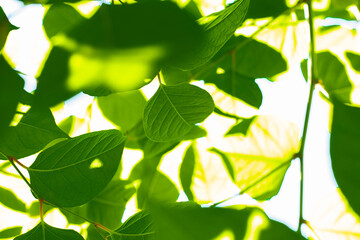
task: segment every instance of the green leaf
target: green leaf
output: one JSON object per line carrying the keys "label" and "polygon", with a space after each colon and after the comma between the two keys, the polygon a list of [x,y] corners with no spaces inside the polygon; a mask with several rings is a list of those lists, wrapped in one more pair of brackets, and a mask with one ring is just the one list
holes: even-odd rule
{"label": "green leaf", "polygon": [[304,239],[301,236],[287,228],[285,225],[269,220],[265,214],[260,209],[254,208],[246,208],[241,210],[218,208],[204,208],[186,207],[164,206],[156,204],[152,204],[151,212],[153,215],[154,222],[158,229],[158,240],[170,239],[177,240],[204,240],[213,239],[215,240],[228,239]]}
{"label": "green leaf", "polygon": [[[27,211],[28,216],[32,217],[33,218],[37,217],[36,218],[40,216],[40,204],[38,200],[32,202]],[[45,203],[43,205],[43,212],[44,216],[49,211],[53,209],[53,207]]]}
{"label": "green leaf", "polygon": [[4,136],[13,117],[15,113],[21,94],[24,85],[24,81],[10,66],[2,55],[0,55],[0,110],[1,114],[0,123],[0,141],[3,141]]}
{"label": "green leaf", "polygon": [[111,236],[111,240],[157,240],[156,233],[155,234],[156,229],[154,228],[153,219],[148,211],[143,210],[135,214],[126,220]]}
{"label": "green leaf", "polygon": [[286,4],[286,0],[274,0],[270,1],[266,0],[251,0],[250,3],[246,18],[259,18],[272,17],[276,17],[280,15],[282,13],[288,8]]}
{"label": "green leaf", "polygon": [[75,240],[84,240],[84,238],[77,232],[73,230],[68,230],[56,228],[49,225],[44,222],[41,222],[36,226],[28,232],[17,237],[13,240],[41,240],[39,239],[46,240],[70,240],[68,239]]}
{"label": "green leaf", "polygon": [[20,226],[16,226],[16,227],[7,228],[0,231],[0,239],[4,239],[14,237],[20,234],[21,234],[22,228],[24,227]]}
{"label": "green leaf", "polygon": [[235,31],[242,23],[245,17],[249,4],[250,0],[239,0],[234,3],[230,5],[223,10],[219,12],[214,13],[199,20],[200,24],[204,27],[205,31],[205,37],[204,42],[191,56],[177,64],[172,65],[185,70],[193,69],[202,65],[209,61],[223,46],[233,35]]}
{"label": "green leaf", "polygon": [[247,135],[250,128],[254,121],[256,120],[257,116],[255,116],[253,117],[244,119],[239,122],[241,123],[238,123],[232,126],[229,130],[225,135],[226,136],[236,135],[240,134],[245,136]]}
{"label": "green leaf", "polygon": [[164,141],[179,140],[190,131],[195,124],[203,121],[214,111],[214,103],[209,93],[201,88],[188,84],[179,84],[181,85],[171,86],[160,85],[157,91],[148,102],[145,108],[144,115],[144,129],[147,137],[154,141]]}
{"label": "green leaf", "polygon": [[23,212],[23,213],[27,212],[27,208],[25,203],[18,198],[11,190],[4,188],[0,187],[0,203],[8,208],[9,208],[15,211]]}
{"label": "green leaf", "polygon": [[142,183],[139,188],[137,192],[137,199],[139,208],[144,208],[147,204],[149,200],[155,200],[159,202],[176,202],[180,193],[174,184],[167,176],[160,172],[156,171],[151,179],[144,177],[142,179]]}
{"label": "green leaf", "polygon": [[350,51],[346,52],[345,54],[349,61],[351,65],[351,66],[355,71],[360,72],[360,55],[356,53],[352,52],[348,52]]}
{"label": "green leaf", "polygon": [[64,132],[69,135],[73,132],[76,120],[77,120],[77,117],[72,115],[62,120],[58,125],[58,127]]}
{"label": "green leaf", "polygon": [[12,156],[18,159],[31,155],[36,153],[42,149],[49,143],[54,140],[60,138],[69,138],[67,134],[60,130],[56,124],[52,114],[50,110],[46,108],[35,108],[30,109],[27,113],[25,113],[20,122],[14,127],[10,127],[6,136],[6,142],[0,142],[0,152],[4,153],[8,156]]}
{"label": "green leaf", "polygon": [[49,39],[59,33],[65,33],[69,31],[73,27],[85,20],[76,9],[69,5],[65,4],[53,4],[48,10],[45,15],[43,19],[43,26],[46,34]]}
{"label": "green leaf", "polygon": [[191,144],[187,149],[183,157],[182,163],[179,170],[180,183],[186,195],[190,201],[194,201],[194,195],[191,189],[191,185],[193,180],[193,176],[195,168],[195,155],[194,144]]}
{"label": "green leaf", "polygon": [[145,106],[146,100],[143,94],[138,90],[126,92],[113,94],[103,97],[97,98],[97,102],[101,111],[105,117],[121,129],[124,133],[129,131],[137,125],[142,119]]}
{"label": "green leaf", "polygon": [[229,159],[227,155],[215,148],[212,148],[208,151],[218,154],[220,156],[227,171],[233,182],[236,182],[236,177],[233,164],[231,160]]}
{"label": "green leaf", "polygon": [[6,42],[7,38],[8,35],[11,30],[15,30],[18,29],[18,28],[11,24],[8,19],[6,15],[1,6],[0,7],[0,33],[1,31],[0,40],[0,52],[4,46]]}
{"label": "green leaf", "polygon": [[[246,192],[252,197],[258,200],[266,200],[277,194],[281,186],[285,174],[291,162],[298,150],[299,142],[299,130],[295,124],[282,120],[266,116],[258,116],[250,128],[248,136],[243,136],[239,135],[231,136],[224,138],[219,149],[213,149],[213,151],[223,158],[225,156],[230,160],[235,172],[236,178],[235,184],[240,188],[242,193]],[[229,169],[229,164],[226,165]]]}
{"label": "green leaf", "polygon": [[351,94],[353,90],[353,85],[350,81],[344,65],[336,56],[329,52],[322,52],[317,55],[317,70],[318,76],[322,83],[325,89],[329,94],[331,98],[335,98],[345,103],[351,103]]}
{"label": "green leaf", "polygon": [[359,137],[360,131],[359,125],[360,117],[360,108],[346,105],[334,100],[334,105],[331,135],[330,142],[330,151],[334,175],[340,189],[348,200],[350,205],[358,215],[360,212],[360,194],[357,183],[360,182],[360,177],[359,173],[360,169],[360,152],[359,147],[360,141]]}
{"label": "green leaf", "polygon": [[32,186],[37,195],[45,200],[58,206],[71,207],[81,205],[91,200],[102,191],[111,180],[117,169],[121,159],[125,138],[119,130],[107,130],[103,131],[89,133],[67,140],[61,142],[45,150],[39,154],[35,161],[28,169]]}
{"label": "green leaf", "polygon": [[41,106],[50,107],[55,105],[61,102],[66,100],[79,92],[79,90],[73,90],[68,87],[67,82],[70,73],[69,66],[69,62],[71,54],[68,51],[58,47],[54,47],[51,51],[45,63],[42,71],[38,79],[38,83],[34,98],[35,104]]}
{"label": "green leaf", "polygon": [[86,217],[111,229],[113,229],[121,225],[121,221],[125,208],[126,204],[136,191],[134,187],[128,181],[115,180],[110,183],[101,193],[88,203],[86,205]]}
{"label": "green leaf", "polygon": [[206,83],[214,83],[219,89],[232,96],[247,103],[252,106],[258,108],[261,106],[263,97],[260,89],[254,79],[235,73],[227,72],[223,74],[219,74],[207,77],[205,80]]}

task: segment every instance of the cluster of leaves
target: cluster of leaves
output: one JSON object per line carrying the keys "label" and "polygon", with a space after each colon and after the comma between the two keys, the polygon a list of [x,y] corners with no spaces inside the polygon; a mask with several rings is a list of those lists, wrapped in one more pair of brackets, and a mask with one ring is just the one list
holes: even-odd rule
{"label": "cluster of leaves", "polygon": [[[239,194],[247,194],[257,201],[266,201],[278,193],[291,162],[299,156],[299,130],[295,124],[274,117],[258,115],[242,116],[234,106],[240,102],[247,109],[259,109],[262,103],[262,93],[255,79],[263,78],[275,81],[277,75],[286,71],[292,59],[282,48],[260,40],[255,37],[272,24],[274,31],[285,33],[292,23],[286,20],[295,13],[297,23],[305,21],[301,9],[303,1],[290,8],[284,0],[238,0],[219,11],[207,16],[202,15],[200,2],[189,1],[182,7],[171,1],[138,1],[134,3],[100,4],[89,17],[79,12],[80,1],[22,0],[26,4],[43,3],[47,10],[43,18],[43,28],[52,46],[40,72],[36,90],[30,94],[24,90],[24,82],[3,49],[0,55],[0,157],[4,162],[0,167],[3,172],[11,165],[20,173],[16,166],[20,165],[28,171],[29,181],[22,175],[37,201],[29,208],[8,189],[0,187],[0,202],[11,209],[40,217],[40,223],[31,230],[14,239],[85,239],[79,232],[51,227],[44,220],[45,209],[58,208],[71,224],[91,223],[85,232],[86,239],[195,239],[305,239],[302,235],[293,231],[283,224],[269,219],[261,209],[247,206],[235,206],[231,208],[203,207],[198,204],[211,203],[228,198],[225,187],[231,185],[239,190]],[[321,84],[334,108],[330,147],[334,174],[341,190],[356,214],[360,214],[359,165],[360,110],[355,95],[359,85],[349,77],[348,71],[360,71],[360,54],[342,49],[347,62],[340,60],[338,53],[327,51],[318,52],[312,63],[316,68],[316,83],[312,74],[312,84]],[[57,125],[50,108],[81,92],[93,96],[104,117],[113,123],[117,129],[90,132],[74,137],[78,119],[72,116]],[[176,203],[180,188],[159,168],[164,156],[177,147],[185,144],[186,149],[179,170],[179,182],[189,201]],[[315,15],[320,19],[339,16],[346,20],[353,20],[347,8],[357,2],[333,0],[327,8],[315,10]],[[123,162],[132,160],[121,157],[125,148],[142,150],[143,158],[133,168],[128,179],[120,179]],[[0,49],[4,47],[8,33],[15,29],[0,7]],[[135,195],[139,212],[121,224],[126,204]],[[157,77],[159,81],[158,89],[148,100],[140,89]],[[21,226],[0,231],[0,237],[5,238],[21,234]],[[258,29],[250,36],[233,33],[253,25]],[[18,159],[36,155],[35,161],[28,167],[22,165]],[[299,62],[306,78],[308,61]],[[258,25],[264,18],[269,22],[264,25]],[[326,29],[317,29],[322,35]],[[209,125],[208,120],[219,126]]]}

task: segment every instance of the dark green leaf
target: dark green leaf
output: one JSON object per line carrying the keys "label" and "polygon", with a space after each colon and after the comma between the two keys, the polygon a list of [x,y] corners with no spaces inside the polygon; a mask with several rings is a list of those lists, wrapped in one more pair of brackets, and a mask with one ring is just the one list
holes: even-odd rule
{"label": "dark green leaf", "polygon": [[344,65],[336,56],[329,52],[322,52],[317,55],[317,70],[318,76],[322,83],[325,89],[329,94],[331,98],[335,98],[345,103],[351,103],[351,94],[353,89],[353,85],[350,81]]}
{"label": "dark green leaf", "polygon": [[127,181],[116,180],[110,183],[101,193],[88,203],[86,205],[86,217],[111,229],[113,229],[121,225],[121,220],[125,209],[125,205],[135,192],[135,188]]}
{"label": "dark green leaf", "polygon": [[46,13],[43,20],[43,24],[46,35],[50,38],[59,33],[65,33],[69,31],[73,27],[86,19],[80,15],[80,13],[71,6],[66,4],[53,4]]}
{"label": "dark green leaf", "polygon": [[48,107],[53,106],[73,96],[79,92],[79,90],[70,90],[67,84],[67,80],[69,76],[69,63],[71,54],[68,51],[58,47],[54,47],[51,51],[46,61],[43,69],[38,79],[38,84],[37,88],[35,92],[35,104],[44,106]]}
{"label": "dark green leaf", "polygon": [[49,225],[44,222],[41,222],[36,226],[28,232],[17,237],[13,240],[41,240],[39,239],[46,240],[84,240],[84,238],[77,232],[73,230],[68,230],[56,228]]}
{"label": "dark green leaf", "polygon": [[345,105],[335,100],[334,102],[334,107],[330,145],[330,151],[332,162],[332,166],[335,178],[342,192],[348,200],[350,205],[358,215],[360,213],[360,193],[358,184],[360,181],[360,177],[359,173],[360,169],[360,130],[359,126],[360,118],[360,108],[351,106]]}
{"label": "dark green leaf", "polygon": [[0,141],[3,141],[4,136],[13,117],[15,113],[21,94],[24,85],[24,81],[9,65],[3,56],[4,55],[0,55],[0,110],[1,114],[0,121]]}
{"label": "dark green leaf", "polygon": [[250,3],[246,18],[259,18],[272,17],[276,17],[280,15],[282,13],[288,8],[286,4],[286,0],[274,0],[270,1],[266,0],[251,0]]}
{"label": "dark green leaf", "polygon": [[0,152],[4,153],[8,156],[13,156],[18,159],[31,155],[36,153],[42,149],[49,143],[54,140],[60,138],[68,138],[68,135],[61,131],[56,124],[52,114],[50,110],[45,108],[35,108],[30,109],[27,113],[25,113],[20,122],[14,127],[10,127],[6,136],[6,142],[0,142]]}
{"label": "dark green leaf", "polygon": [[295,232],[282,223],[274,221],[269,221],[269,223],[267,227],[260,232],[259,236],[259,240],[277,240],[282,239],[301,240],[305,240],[305,238],[298,233]]}
{"label": "dark green leaf", "polygon": [[234,3],[230,5],[223,10],[210,15],[203,18],[199,20],[200,24],[204,27],[205,31],[205,40],[204,42],[191,56],[184,60],[176,64],[172,64],[175,66],[182,69],[192,69],[200,66],[204,64],[210,60],[223,46],[233,35],[235,31],[242,23],[245,17],[249,4],[250,0],[239,0]]}
{"label": "dark green leaf", "polygon": [[226,136],[235,135],[240,134],[246,136],[248,133],[249,129],[254,121],[256,120],[257,116],[255,116],[250,118],[241,120],[241,122],[234,125],[231,128],[225,135]]}
{"label": "dark green leaf", "polygon": [[179,84],[181,85],[171,86],[160,85],[157,91],[148,102],[145,108],[144,115],[144,127],[146,135],[153,141],[168,141],[180,139],[191,130],[194,125],[206,119],[212,112],[214,108],[214,103],[209,93],[201,88],[188,84]]}
{"label": "dark green leaf", "polygon": [[21,234],[22,228],[22,226],[17,226],[15,227],[7,228],[0,231],[0,239],[2,239],[14,237],[20,234]]}
{"label": "dark green leaf", "polygon": [[360,72],[360,55],[356,53],[350,52],[346,52],[346,57],[348,58],[353,69],[359,72]]}
{"label": "dark green leaf", "polygon": [[139,212],[135,214],[129,218],[115,231],[117,233],[112,234],[111,237],[112,240],[157,240],[156,233],[155,234],[156,229],[155,229],[153,224],[153,220],[149,212],[144,210]]}
{"label": "dark green leaf", "polygon": [[190,201],[194,201],[194,195],[191,189],[192,182],[193,180],[193,176],[195,168],[195,147],[192,143],[186,151],[181,165],[179,174],[181,185],[185,193]]}
{"label": "dark green leaf", "polygon": [[6,42],[7,37],[10,31],[13,30],[17,29],[17,27],[13,26],[9,21],[1,6],[0,7],[0,33],[1,31],[0,40],[0,52],[4,46]]}
{"label": "dark green leaf", "polygon": [[190,83],[192,75],[190,71],[184,71],[173,67],[167,66],[162,68],[162,74],[164,81],[166,84],[167,85],[176,85],[182,83]]}
{"label": "dark green leaf", "polygon": [[203,137],[206,137],[207,133],[207,131],[203,128],[199,126],[194,126],[183,138],[183,140],[191,140]]}
{"label": "dark green leaf", "polygon": [[68,140],[63,141],[41,152],[28,170],[30,177],[30,181],[38,196],[50,202],[59,206],[71,207],[81,205],[91,200],[103,190],[110,181],[118,168],[119,163],[121,159],[125,138],[118,130],[108,130],[85,134]]}
{"label": "dark green leaf", "polygon": [[105,97],[99,97],[97,100],[100,109],[104,116],[121,129],[124,133],[129,131],[135,127],[142,119],[145,106],[146,100],[143,94],[138,90],[132,91],[120,93],[112,94]]}
{"label": "dark green leaf", "polygon": [[75,122],[77,117],[72,115],[68,117],[61,121],[58,126],[62,131],[69,135],[71,135],[71,134],[74,129]]}
{"label": "dark green leaf", "polygon": [[[33,217],[39,217],[40,215],[40,205],[39,201],[35,201],[31,203],[31,204],[27,210],[27,212],[28,216]],[[53,209],[53,207],[45,203],[43,205],[43,213],[44,215],[49,211]]]}
{"label": "dark green leaf", "polygon": [[257,108],[261,107],[263,97],[260,89],[254,79],[241,75],[237,73],[232,74],[229,72],[222,74],[212,75],[205,79],[205,83],[214,83],[218,88],[226,93],[243,101]]}
{"label": "dark green leaf", "polygon": [[26,204],[17,197],[11,190],[4,188],[0,187],[0,204],[1,204],[13,210],[21,212],[26,212],[27,210]]}

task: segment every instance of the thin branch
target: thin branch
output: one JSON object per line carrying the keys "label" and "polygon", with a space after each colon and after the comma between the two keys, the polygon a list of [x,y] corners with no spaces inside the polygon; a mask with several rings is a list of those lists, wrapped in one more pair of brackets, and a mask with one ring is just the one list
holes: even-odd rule
{"label": "thin branch", "polygon": [[309,14],[309,20],[308,18],[309,23],[310,33],[310,61],[307,63],[312,65],[310,65],[311,70],[309,72],[310,86],[305,117],[303,130],[301,143],[299,152],[298,157],[299,155],[300,167],[300,177],[301,175],[300,184],[300,199],[299,216],[299,220],[297,232],[301,234],[301,226],[304,222],[303,214],[304,196],[304,156],[305,144],[307,135],[307,131],[309,122],[311,107],[315,86],[318,82],[316,74],[316,63],[315,42],[314,19],[313,20],[312,0],[306,0]]}
{"label": "thin branch", "polygon": [[39,199],[39,197],[35,190],[33,188],[30,183],[22,173],[13,161],[18,162],[14,157],[11,156],[7,159],[9,159],[9,161],[21,177],[23,180],[29,187],[33,193],[36,197],[37,198]]}

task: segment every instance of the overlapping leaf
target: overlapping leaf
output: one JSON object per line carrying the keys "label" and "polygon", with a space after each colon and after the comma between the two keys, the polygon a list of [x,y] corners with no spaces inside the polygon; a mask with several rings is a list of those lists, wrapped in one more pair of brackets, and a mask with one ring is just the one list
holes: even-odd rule
{"label": "overlapping leaf", "polygon": [[28,232],[17,237],[13,240],[67,240],[84,240],[84,239],[80,234],[73,230],[68,230],[56,228],[49,225],[44,222],[41,222],[36,226]]}
{"label": "overlapping leaf", "polygon": [[132,130],[143,118],[143,114],[146,102],[144,95],[138,90],[134,91],[119,93],[113,94],[103,97],[99,97],[97,100],[100,109],[104,116],[120,128],[123,132],[127,132]]}
{"label": "overlapping leaf", "polygon": [[172,64],[172,65],[185,70],[193,69],[202,65],[209,61],[222,47],[233,35],[235,31],[242,23],[245,17],[249,4],[250,0],[238,0],[221,11],[210,15],[203,18],[199,20],[200,24],[204,27],[205,31],[205,41],[191,56],[184,60],[177,63]]}
{"label": "overlapping leaf", "polygon": [[57,205],[69,207],[81,205],[89,201],[102,191],[110,181],[117,170],[122,154],[125,138],[118,130],[107,130],[82,135],[75,138],[63,141],[45,150],[39,154],[35,161],[28,169],[32,186],[37,195],[47,201]]}
{"label": "overlapping leaf", "polygon": [[1,114],[0,121],[0,141],[3,141],[3,139],[10,123],[15,113],[18,102],[19,102],[24,83],[23,79],[12,69],[5,59],[3,55],[0,55],[0,110]]}
{"label": "overlapping leaf", "polygon": [[160,85],[157,91],[148,102],[145,108],[144,115],[144,129],[147,136],[154,141],[164,141],[179,140],[189,132],[193,128],[195,124],[203,121],[211,114],[214,108],[214,103],[210,95],[204,90],[191,84],[182,84],[175,86],[170,86]]}
{"label": "overlapping leaf", "polygon": [[18,159],[31,155],[39,151],[44,148],[47,144],[56,139],[61,138],[68,138],[68,135],[61,131],[57,126],[50,110],[45,108],[32,108],[26,113],[25,113],[20,122],[14,127],[10,127],[6,136],[6,141],[0,143],[0,151],[8,156],[12,156]]}
{"label": "overlapping leaf", "polygon": [[272,17],[276,17],[278,16],[288,8],[285,0],[274,0],[270,2],[271,1],[263,0],[251,0],[250,3],[246,18],[259,18]]}
{"label": "overlapping leaf", "polygon": [[54,4],[49,8],[44,17],[43,22],[44,29],[46,34],[47,34],[48,38],[52,38],[54,36],[59,33],[65,33],[78,24],[86,19],[80,15],[80,13],[71,6],[66,4]]}
{"label": "overlapping leaf", "polygon": [[225,164],[231,173],[233,170],[235,174],[235,182],[241,191],[245,192],[254,198],[260,200],[266,200],[277,194],[279,190],[287,169],[298,150],[299,138],[299,131],[296,125],[286,121],[267,116],[258,116],[252,125],[247,136],[243,136],[242,134],[229,136],[224,139],[218,149],[214,148],[210,150],[222,157],[227,163],[227,157],[231,164]]}
{"label": "overlapping leaf", "polygon": [[359,123],[360,119],[360,108],[346,105],[334,100],[334,107],[330,145],[330,150],[332,166],[335,178],[341,190],[348,200],[351,206],[357,214],[360,214],[360,192],[358,186],[360,179],[359,170],[360,172],[360,151],[359,147],[360,141],[359,137],[360,133]]}
{"label": "overlapping leaf", "polygon": [[111,229],[114,229],[120,225],[121,225],[121,220],[125,209],[125,205],[135,192],[135,188],[129,183],[130,182],[117,180],[112,182],[97,196],[86,205],[86,217]]}

